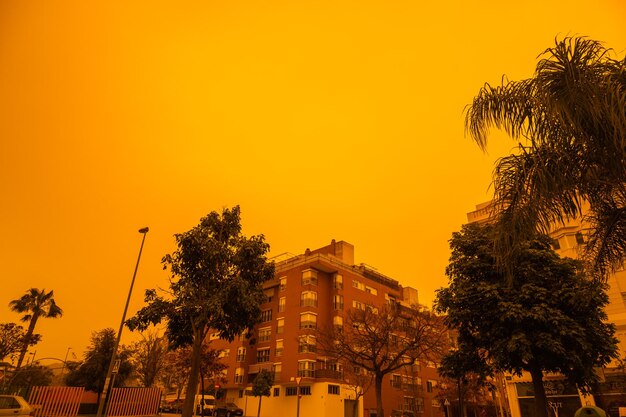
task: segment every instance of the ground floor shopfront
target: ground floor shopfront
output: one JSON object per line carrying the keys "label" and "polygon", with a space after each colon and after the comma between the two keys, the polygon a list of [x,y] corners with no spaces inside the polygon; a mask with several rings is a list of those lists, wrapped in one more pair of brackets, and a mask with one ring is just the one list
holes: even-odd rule
{"label": "ground floor shopfront", "polygon": [[[584,405],[595,405],[593,397],[580,394],[576,387],[567,383],[562,378],[546,379],[544,385],[552,417],[572,417],[578,409]],[[534,390],[532,382],[522,379],[507,377],[507,392],[511,414],[511,417],[536,417],[534,407]]]}

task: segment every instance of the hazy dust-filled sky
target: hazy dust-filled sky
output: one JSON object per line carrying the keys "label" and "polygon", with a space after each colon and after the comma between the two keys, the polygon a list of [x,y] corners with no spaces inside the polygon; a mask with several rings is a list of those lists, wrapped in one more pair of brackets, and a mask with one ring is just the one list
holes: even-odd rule
{"label": "hazy dust-filled sky", "polygon": [[[485,82],[499,84],[504,74],[511,80],[531,77],[539,54],[565,35],[584,35],[602,41],[622,58],[626,47],[626,1],[577,1],[323,1],[27,1],[0,1],[0,264],[0,323],[19,320],[7,305],[31,287],[53,289],[64,318],[40,321],[36,330],[44,336],[35,356],[63,358],[69,346],[80,356],[92,331],[119,325],[141,239],[138,228],[150,226],[129,313],[141,307],[145,288],[167,287],[167,273],[161,269],[160,258],[174,248],[173,234],[190,229],[208,212],[241,204],[245,235],[264,233],[274,255],[289,252],[296,254],[328,244],[333,238],[355,244],[355,261],[376,267],[379,271],[419,290],[421,303],[431,305],[435,289],[447,284],[444,272],[449,254],[448,240],[475,205],[490,198],[489,185],[494,161],[515,145],[497,132],[486,156],[464,134],[463,110]],[[137,338],[125,329],[122,344]]]}

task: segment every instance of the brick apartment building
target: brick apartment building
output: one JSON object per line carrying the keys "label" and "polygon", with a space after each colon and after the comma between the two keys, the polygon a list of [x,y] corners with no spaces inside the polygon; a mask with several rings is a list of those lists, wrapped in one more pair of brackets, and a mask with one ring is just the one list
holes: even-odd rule
{"label": "brick apartment building", "polygon": [[[229,366],[221,389],[227,400],[234,402],[249,415],[257,413],[258,398],[246,395],[246,389],[260,370],[266,369],[274,372],[275,380],[270,397],[263,397],[261,415],[270,417],[296,415],[298,392],[300,392],[300,417],[354,417],[354,409],[358,410],[358,416],[371,417],[377,415],[373,385],[356,404],[354,387],[346,382],[343,365],[321,354],[317,348],[317,334],[320,328],[342,325],[347,311],[352,308],[379,307],[386,303],[396,302],[407,305],[418,304],[417,290],[402,286],[396,281],[363,264],[354,265],[354,246],[344,241],[337,242],[333,240],[330,245],[295,256],[286,256],[276,262],[275,278],[264,285],[267,301],[262,307],[262,322],[255,327],[254,344],[242,337],[230,343],[219,339],[217,334],[210,335],[211,347],[224,350],[222,361]],[[445,413],[439,400],[435,399],[438,378],[434,363],[423,363],[387,376],[383,382],[383,396],[385,415],[421,415],[431,417],[443,417]]]}

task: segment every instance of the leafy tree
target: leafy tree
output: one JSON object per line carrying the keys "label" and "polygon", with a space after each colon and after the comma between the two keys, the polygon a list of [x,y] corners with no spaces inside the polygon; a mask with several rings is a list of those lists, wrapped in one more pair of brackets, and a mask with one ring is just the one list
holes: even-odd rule
{"label": "leafy tree", "polygon": [[178,400],[182,393],[183,388],[186,386],[191,367],[191,346],[186,346],[167,352],[164,358],[163,372],[160,377],[161,383],[169,390],[176,388],[177,398]]}
{"label": "leafy tree", "polygon": [[536,416],[548,417],[547,404],[543,383],[543,372],[561,373],[583,391],[588,390],[597,378],[592,367],[605,365],[616,356],[616,342],[614,325],[605,322],[607,316],[603,309],[608,302],[606,286],[589,279],[583,274],[580,262],[567,258],[561,259],[550,247],[550,237],[540,236],[525,243],[512,269],[512,282],[498,269],[492,244],[497,228],[491,225],[468,224],[460,232],[454,233],[450,243],[452,254],[446,271],[450,287],[438,290],[435,305],[438,311],[447,314],[445,322],[458,330],[458,347],[447,368],[458,375],[469,370],[485,373],[495,370],[520,374],[525,370],[531,375],[535,392]]}
{"label": "leafy tree", "polygon": [[397,370],[412,366],[417,360],[433,361],[438,360],[448,349],[449,335],[442,318],[420,307],[407,308],[399,304],[391,306],[386,305],[378,311],[371,308],[348,310],[344,326],[320,329],[319,336],[320,346],[326,355],[333,356],[353,366],[359,367],[373,375],[377,406],[377,415],[383,416],[382,391],[383,377]]}
{"label": "leafy tree", "polygon": [[484,399],[483,391],[485,387],[491,387],[490,382],[487,382],[487,377],[493,376],[493,371],[491,367],[487,365],[484,359],[484,352],[467,348],[457,348],[450,351],[447,355],[443,357],[438,370],[439,374],[447,379],[441,384],[442,385],[437,397],[447,399],[454,398],[458,398],[459,416],[463,416],[467,415],[467,403],[466,399],[469,397]]}
{"label": "leafy tree", "polygon": [[273,373],[263,368],[257,375],[254,379],[252,385],[252,395],[259,398],[257,417],[260,417],[262,397],[265,396],[270,396],[271,392],[271,388],[274,382],[274,377]]}
{"label": "leafy tree", "polygon": [[11,392],[17,392],[24,396],[28,393],[28,390],[33,386],[48,386],[52,383],[53,373],[50,368],[41,365],[37,362],[33,364],[28,365],[17,370],[11,379],[9,386]]}
{"label": "leafy tree", "polygon": [[127,321],[128,328],[144,330],[151,324],[157,324],[165,319],[169,339],[174,347],[192,345],[191,367],[183,413],[183,417],[190,417],[193,411],[194,396],[197,385],[203,341],[211,329],[220,333],[221,338],[232,341],[235,336],[251,329],[260,317],[260,305],[263,300],[262,283],[274,276],[274,266],[266,260],[269,247],[262,235],[247,238],[241,234],[240,210],[237,206],[231,209],[224,209],[222,213],[213,212],[201,219],[200,224],[185,233],[175,235],[178,250],[165,256],[162,261],[165,269],[169,268],[171,275],[169,298],[160,297],[154,289],[146,291],[146,306],[139,311],[136,316]]}
{"label": "leafy tree", "polygon": [[491,127],[501,128],[519,143],[519,153],[500,159],[494,171],[494,212],[498,215],[500,232],[495,236],[499,264],[510,270],[507,259],[515,257],[517,245],[537,231],[547,233],[554,224],[583,215],[587,203],[590,209],[584,219],[592,228],[586,248],[588,258],[593,260],[594,269],[602,274],[622,263],[626,247],[626,101],[626,59],[615,60],[601,43],[587,38],[567,38],[545,51],[532,78],[519,81],[507,81],[496,87],[486,84],[474,99],[466,114],[466,130],[482,149],[486,149],[488,132]]}
{"label": "leafy tree", "polygon": [[[110,327],[102,330],[92,333],[91,342],[84,355],[84,361],[77,367],[69,364],[69,372],[65,380],[67,386],[81,386],[88,390],[96,392],[99,394],[102,392],[111,356],[112,356],[117,334]],[[131,351],[122,346],[118,351],[117,357],[120,361],[120,365],[119,370],[114,379],[113,386],[118,387],[123,386],[125,381],[130,375],[133,369],[130,361]]]}
{"label": "leafy tree", "polygon": [[[26,334],[23,327],[14,323],[2,323],[0,326],[0,361],[4,360],[7,356],[13,358],[15,354],[19,353],[23,347],[26,340]],[[34,345],[41,340],[41,336],[33,333],[28,341],[28,346]]]}
{"label": "leafy tree", "polygon": [[167,351],[167,342],[166,338],[155,333],[150,332],[146,334],[142,334],[142,340],[136,342],[131,345],[130,349],[132,353],[131,361],[134,367],[134,371],[141,383],[145,387],[152,387],[157,380],[163,369],[165,358]]}
{"label": "leafy tree", "polygon": [[[209,344],[203,343],[199,369],[199,375],[201,383],[201,392],[204,393],[205,391],[204,381],[209,380],[214,382],[213,387],[216,384],[220,384],[225,382],[223,375],[223,371],[229,367],[220,361],[222,351],[210,348]],[[218,399],[218,392],[213,388],[215,396]],[[191,363],[191,355],[189,358],[189,363]]]}
{"label": "leafy tree", "polygon": [[61,317],[63,313],[62,309],[58,307],[54,299],[54,295],[53,291],[46,292],[45,289],[40,290],[35,288],[31,288],[20,299],[12,300],[9,304],[11,310],[18,313],[27,313],[22,316],[21,321],[29,323],[28,327],[18,359],[16,369],[20,368],[29,346],[31,345],[35,327],[37,322],[40,317],[47,318],[54,318]]}

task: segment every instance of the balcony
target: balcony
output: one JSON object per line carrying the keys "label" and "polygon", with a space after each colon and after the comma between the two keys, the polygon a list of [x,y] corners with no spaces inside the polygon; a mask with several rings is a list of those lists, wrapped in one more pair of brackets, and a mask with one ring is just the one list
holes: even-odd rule
{"label": "balcony", "polygon": [[390,384],[392,387],[400,390],[409,391],[413,393],[421,394],[423,389],[421,385],[417,384],[398,381],[390,380]]}
{"label": "balcony", "polygon": [[272,372],[272,368],[273,364],[269,362],[265,363],[260,363],[249,365],[248,375],[249,374],[256,374],[260,372],[260,371],[264,369],[270,372]]}
{"label": "balcony", "polygon": [[343,375],[341,371],[326,369],[317,369],[319,370],[315,370],[315,378],[322,379],[326,379],[343,380]]}

